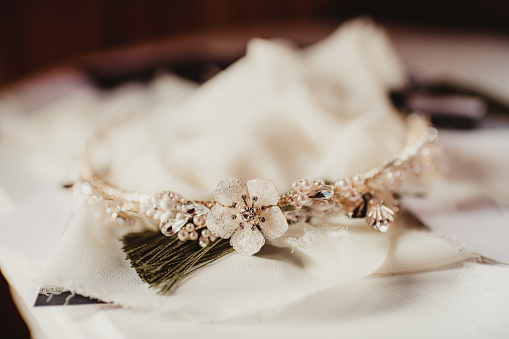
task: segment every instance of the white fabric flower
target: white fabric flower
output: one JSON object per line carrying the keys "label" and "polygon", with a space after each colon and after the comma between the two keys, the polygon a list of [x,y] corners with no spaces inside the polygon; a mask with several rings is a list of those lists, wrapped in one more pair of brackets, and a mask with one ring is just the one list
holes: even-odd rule
{"label": "white fabric flower", "polygon": [[286,232],[288,225],[287,221],[280,208],[276,206],[279,198],[277,190],[271,180],[261,179],[253,179],[244,184],[239,178],[223,178],[218,184],[215,194],[216,203],[207,215],[207,227],[214,234],[224,239],[230,238],[230,243],[235,250],[246,255],[252,255],[258,252],[265,242],[265,238],[274,239],[279,237]]}

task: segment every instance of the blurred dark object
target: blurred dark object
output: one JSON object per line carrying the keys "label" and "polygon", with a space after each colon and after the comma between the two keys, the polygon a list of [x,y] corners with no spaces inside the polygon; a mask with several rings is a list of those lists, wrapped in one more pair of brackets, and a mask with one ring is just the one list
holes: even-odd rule
{"label": "blurred dark object", "polygon": [[0,274],[0,310],[1,338],[30,338],[30,334],[27,326],[22,318],[17,311],[14,303],[11,297],[8,285],[2,274]]}
{"label": "blurred dark object", "polygon": [[228,27],[263,26],[271,23],[286,24],[313,22],[331,22],[336,26],[344,20],[362,15],[370,16],[377,22],[395,22],[448,28],[494,30],[501,32],[509,32],[509,2],[490,0],[458,1],[440,1],[436,0],[418,1],[388,0],[384,1],[368,0],[285,0],[279,1],[193,0],[185,1],[129,0],[125,1],[115,0],[78,0],[74,1],[56,0],[37,1],[23,0],[1,0],[0,8],[0,86],[36,71],[80,55],[187,34],[189,32],[204,31]]}
{"label": "blurred dark object", "polygon": [[391,93],[391,99],[394,105],[400,110],[407,113],[418,111],[428,115],[434,125],[441,128],[454,129],[471,129],[485,127],[497,127],[490,124],[486,124],[487,117],[492,120],[499,117],[503,119],[505,125],[509,116],[509,106],[486,93],[482,91],[462,85],[445,82],[437,82],[433,83],[414,83],[410,85],[402,90]]}
{"label": "blurred dark object", "polygon": [[86,297],[76,293],[65,291],[66,292],[53,293],[49,295],[43,294],[40,292],[37,297],[34,306],[67,306],[78,305],[101,304],[105,304],[105,302],[94,298]]}
{"label": "blurred dark object", "polygon": [[254,36],[266,38],[285,38],[302,47],[315,42],[331,33],[336,27],[336,25],[301,23],[291,24],[266,24],[259,26],[244,25],[235,29],[219,29],[200,32],[132,46],[73,59],[71,64],[89,76],[98,87],[105,88],[110,88],[128,81],[147,81],[160,72],[171,72],[198,83],[202,83],[219,72],[244,55],[248,41]]}

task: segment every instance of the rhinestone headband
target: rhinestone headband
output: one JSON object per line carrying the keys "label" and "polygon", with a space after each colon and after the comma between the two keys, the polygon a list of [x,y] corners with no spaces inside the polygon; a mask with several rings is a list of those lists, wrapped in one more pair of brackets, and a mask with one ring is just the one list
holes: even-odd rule
{"label": "rhinestone headband", "polygon": [[406,178],[419,176],[429,167],[437,146],[437,130],[429,126],[426,118],[412,113],[408,118],[408,134],[405,146],[392,160],[382,166],[354,176],[333,181],[304,179],[293,183],[292,190],[281,196],[272,182],[266,179],[252,179],[245,181],[233,177],[221,179],[215,191],[215,200],[207,201],[190,200],[175,192],[163,191],[152,195],[124,190],[112,184],[96,173],[89,162],[89,146],[84,153],[84,169],[73,177],[73,188],[79,204],[86,207],[95,217],[107,216],[120,224],[132,224],[138,219],[150,228],[159,229],[161,234],[172,239],[172,244],[182,247],[184,243],[195,243],[196,251],[210,247],[223,239],[229,239],[226,245],[245,255],[252,255],[258,252],[265,243],[265,239],[274,239],[282,236],[293,223],[315,219],[323,219],[343,214],[351,218],[364,218],[369,226],[378,232],[387,232],[400,211],[396,193]]}

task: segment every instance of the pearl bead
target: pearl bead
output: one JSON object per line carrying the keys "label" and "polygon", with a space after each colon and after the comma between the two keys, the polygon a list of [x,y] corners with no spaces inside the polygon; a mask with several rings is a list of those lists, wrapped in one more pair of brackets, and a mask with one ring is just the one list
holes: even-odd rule
{"label": "pearl bead", "polygon": [[197,226],[204,226],[206,221],[205,217],[201,216],[194,216],[193,219],[194,224]]}
{"label": "pearl bead", "polygon": [[147,217],[152,217],[155,213],[156,212],[155,209],[151,208],[147,210],[146,213]]}
{"label": "pearl bead", "polygon": [[93,189],[90,183],[86,182],[85,181],[82,185],[82,192],[87,195],[89,195],[93,193]]}
{"label": "pearl bead", "polygon": [[336,185],[338,189],[342,191],[346,191],[352,188],[352,186],[350,180],[347,178],[343,178],[345,179],[340,179],[340,180],[336,182],[335,187]]}
{"label": "pearl bead", "polygon": [[190,232],[196,231],[195,230],[195,226],[191,223],[187,223],[185,227],[186,230]]}
{"label": "pearl bead", "polygon": [[304,179],[302,182],[302,186],[304,190],[310,190],[312,188],[312,184],[308,179]]}
{"label": "pearl bead", "polygon": [[309,198],[305,195],[299,195],[297,199],[299,203],[299,204],[303,205],[307,205],[309,202]]}
{"label": "pearl bead", "polygon": [[160,219],[162,221],[163,221],[167,220],[171,218],[171,213],[169,212],[165,212],[161,214]]}
{"label": "pearl bead", "polygon": [[356,175],[352,178],[354,185],[363,185],[365,182],[365,180],[363,176],[358,174],[359,175]]}
{"label": "pearl bead", "polygon": [[189,239],[190,236],[188,231],[184,229],[183,229],[178,232],[178,236],[179,240],[184,241],[190,240]]}
{"label": "pearl bead", "polygon": [[174,203],[172,201],[168,200],[162,200],[159,204],[160,208],[164,210],[168,211],[174,208]]}
{"label": "pearl bead", "polygon": [[350,197],[348,197],[350,201],[356,201],[360,199],[360,195],[359,192],[355,191],[352,191],[349,196]]}
{"label": "pearl bead", "polygon": [[161,211],[156,211],[153,216],[153,219],[156,220],[160,220],[162,213]]}
{"label": "pearl bead", "polygon": [[211,232],[207,229],[203,230],[201,233],[202,237],[206,237],[207,238],[211,236]]}
{"label": "pearl bead", "polygon": [[202,248],[203,248],[209,245],[210,244],[210,240],[207,238],[200,237],[199,244]]}
{"label": "pearl bead", "polygon": [[194,231],[192,232],[190,232],[189,235],[189,239],[193,241],[197,240],[198,238],[198,233]]}

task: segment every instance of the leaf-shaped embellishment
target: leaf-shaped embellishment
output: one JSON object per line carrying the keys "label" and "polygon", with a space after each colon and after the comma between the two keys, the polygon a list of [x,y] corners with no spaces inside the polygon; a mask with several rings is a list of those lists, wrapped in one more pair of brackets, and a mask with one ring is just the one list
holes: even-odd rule
{"label": "leaf-shaped embellishment", "polygon": [[381,232],[387,232],[390,226],[394,221],[394,215],[395,215],[394,211],[389,208],[382,203],[382,202],[369,206],[369,211],[366,218],[367,223],[372,227],[377,230]]}
{"label": "leaf-shaped embellishment", "polygon": [[354,218],[365,218],[367,214],[367,211],[369,203],[372,197],[370,193],[365,193],[362,195],[362,199],[360,203],[354,210],[349,213],[348,214],[349,217]]}

